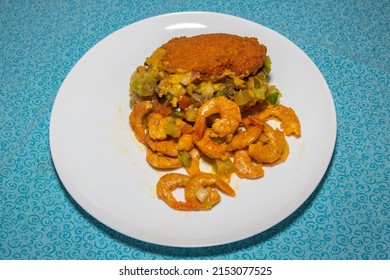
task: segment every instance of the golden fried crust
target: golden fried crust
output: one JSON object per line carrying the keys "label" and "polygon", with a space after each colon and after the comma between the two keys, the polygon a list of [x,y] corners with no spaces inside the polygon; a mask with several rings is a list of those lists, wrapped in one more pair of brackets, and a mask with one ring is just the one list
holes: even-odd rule
{"label": "golden fried crust", "polygon": [[166,51],[162,58],[160,66],[162,70],[172,73],[181,72],[191,72],[196,74],[201,81],[221,78],[229,72],[234,73],[235,76],[241,78],[254,73],[261,67],[266,57],[267,50],[266,47],[258,42],[257,38],[249,37],[242,37],[235,35],[220,33],[204,34],[191,37],[175,37],[160,47]]}

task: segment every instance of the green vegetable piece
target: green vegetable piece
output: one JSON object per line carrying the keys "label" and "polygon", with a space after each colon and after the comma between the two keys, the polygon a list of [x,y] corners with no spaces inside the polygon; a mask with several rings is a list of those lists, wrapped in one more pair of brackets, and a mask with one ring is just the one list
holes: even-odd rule
{"label": "green vegetable piece", "polygon": [[266,101],[267,100],[269,104],[274,106],[278,104],[280,99],[281,95],[280,91],[274,86],[270,86],[268,89],[266,97]]}
{"label": "green vegetable piece", "polygon": [[181,162],[182,162],[185,167],[189,167],[191,164],[192,159],[190,153],[185,151],[184,151],[180,153],[179,154],[179,158]]}
{"label": "green vegetable piece", "polygon": [[213,169],[215,173],[223,179],[226,180],[228,180],[234,171],[234,169],[233,162],[229,159],[223,160],[219,159],[215,159],[215,160],[213,164]]}
{"label": "green vegetable piece", "polygon": [[234,95],[233,98],[235,102],[238,106],[240,106],[244,105],[250,101],[251,101],[252,98],[250,94],[249,90],[239,90],[241,91],[237,91]]}
{"label": "green vegetable piece", "polygon": [[256,101],[260,100],[264,100],[266,95],[266,92],[268,87],[267,83],[261,82],[260,83],[260,87],[253,90],[253,92],[255,96]]}
{"label": "green vegetable piece", "polygon": [[265,73],[269,74],[271,72],[271,68],[272,64],[271,60],[269,56],[266,56],[266,58],[264,62],[262,67],[265,72]]}
{"label": "green vegetable piece", "polygon": [[154,71],[146,68],[147,67],[139,67],[132,75],[131,77],[130,86],[131,91],[140,96],[151,96],[155,94],[156,93],[157,85]]}
{"label": "green vegetable piece", "polygon": [[174,120],[173,118],[173,120],[168,122],[164,128],[165,133],[170,136],[175,138],[179,137],[181,133],[180,129],[176,124]]}

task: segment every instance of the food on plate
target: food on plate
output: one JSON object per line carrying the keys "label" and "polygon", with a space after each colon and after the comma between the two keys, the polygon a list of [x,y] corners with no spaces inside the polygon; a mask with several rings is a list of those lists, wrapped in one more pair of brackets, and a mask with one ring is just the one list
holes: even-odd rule
{"label": "food on plate", "polygon": [[[168,173],[162,176],[159,180],[156,187],[157,196],[168,204],[172,208],[178,210],[207,210],[220,201],[221,197],[219,193],[214,189],[217,188],[231,196],[235,196],[235,192],[228,183],[227,183],[217,175],[213,174],[200,172],[191,176],[179,173]],[[179,187],[184,187],[185,201],[178,201],[173,194],[173,191]]]}
{"label": "food on plate", "polygon": [[226,34],[202,34],[202,35],[190,37],[177,37],[169,41],[161,47],[164,51],[161,61],[162,63],[161,68],[168,73],[174,73],[181,74],[192,73],[192,79],[205,82],[217,81],[226,76],[233,76],[240,78],[256,73],[263,63],[266,58],[266,47],[258,42],[256,38],[241,37],[236,35]]}
{"label": "food on plate", "polygon": [[[271,69],[271,61],[267,53],[267,48],[255,38],[222,33],[214,33],[188,37],[184,36],[174,38],[157,48],[145,61],[144,65],[137,67],[130,79],[130,105],[132,109],[128,120],[137,140],[146,146],[146,160],[153,168],[169,171],[157,182],[156,195],[174,209],[188,211],[209,210],[221,200],[218,190],[234,198],[235,192],[229,184],[232,174],[244,179],[255,179],[264,176],[264,166],[271,166],[285,161],[289,154],[289,146],[286,137],[292,135],[298,138],[301,134],[300,121],[293,109],[280,104],[281,93],[275,85],[269,84],[269,76]],[[184,201],[178,201],[172,193],[178,187],[184,188]],[[200,165],[201,159],[212,164],[211,171],[202,171]],[[280,129],[270,124],[270,119],[280,122]],[[170,171],[183,167],[187,174],[183,174]]]}
{"label": "food on plate", "polygon": [[178,114],[186,114],[186,120],[194,120],[196,114],[195,109],[209,99],[216,96],[224,96],[232,100],[242,109],[248,108],[265,99],[272,103],[277,103],[280,93],[276,88],[268,85],[268,75],[270,71],[271,62],[268,56],[266,47],[258,42],[256,38],[241,37],[236,35],[217,33],[219,34],[206,34],[190,37],[178,37],[172,39],[155,50],[146,60],[143,66],[139,66],[131,76],[130,87],[131,101],[132,105],[145,100],[163,99],[166,104],[170,104],[172,109]]}

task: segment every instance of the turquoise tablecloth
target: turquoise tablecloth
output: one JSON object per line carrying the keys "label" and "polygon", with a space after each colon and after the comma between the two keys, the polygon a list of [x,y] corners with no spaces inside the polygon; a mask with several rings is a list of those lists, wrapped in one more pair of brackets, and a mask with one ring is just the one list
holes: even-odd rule
{"label": "turquoise tablecloth", "polygon": [[[293,0],[289,1],[176,1],[169,0],[133,1],[94,1],[62,0],[44,1],[0,0],[0,259],[252,259],[389,259],[390,245],[390,199],[389,176],[390,94],[389,90],[390,68],[390,6],[388,1]],[[52,106],[59,88],[74,64],[96,43],[114,31],[139,20],[161,14],[181,11],[210,11],[231,14],[259,23],[281,33],[300,47],[315,63],[326,79],[335,103],[338,124],[337,141],[333,157],[325,176],[309,200],[288,218],[267,231],[236,243],[208,248],[172,248],[145,243],[122,235],[101,224],[84,211],[68,194],[57,175],[51,159],[48,131]]]}

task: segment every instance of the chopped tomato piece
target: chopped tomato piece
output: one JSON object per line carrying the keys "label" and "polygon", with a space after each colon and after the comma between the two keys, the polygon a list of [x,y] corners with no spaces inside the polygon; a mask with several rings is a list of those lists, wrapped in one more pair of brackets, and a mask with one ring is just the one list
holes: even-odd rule
{"label": "chopped tomato piece", "polygon": [[183,95],[180,101],[179,102],[179,107],[182,109],[184,109],[188,107],[192,104],[192,100],[190,96],[186,95]]}
{"label": "chopped tomato piece", "polygon": [[172,110],[172,108],[171,107],[164,104],[161,104],[158,100],[154,100],[152,101],[153,107],[153,112],[157,113],[163,116],[169,116],[171,114]]}

